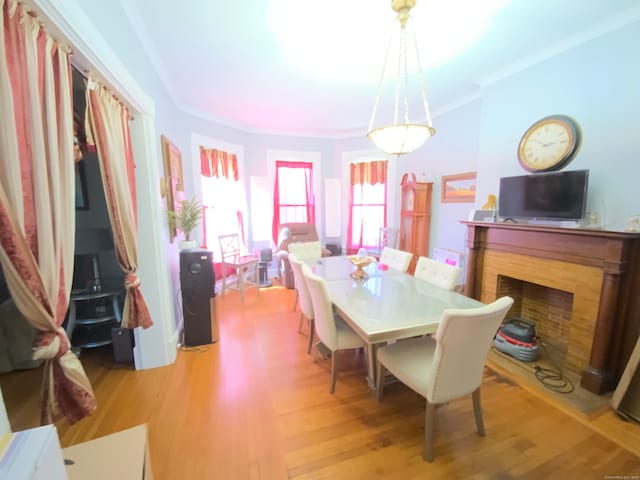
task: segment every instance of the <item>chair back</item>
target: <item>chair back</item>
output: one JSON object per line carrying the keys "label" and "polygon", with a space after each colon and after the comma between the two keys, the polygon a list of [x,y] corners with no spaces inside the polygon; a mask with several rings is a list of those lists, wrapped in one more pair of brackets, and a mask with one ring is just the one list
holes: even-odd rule
{"label": "chair back", "polygon": [[288,244],[289,253],[294,254],[298,261],[309,260],[314,259],[318,259],[322,257],[322,247],[320,241],[313,241],[309,242],[297,242]]}
{"label": "chair back", "polygon": [[461,267],[456,267],[425,257],[420,256],[418,260],[414,274],[415,277],[446,289],[453,290],[457,280],[461,271]]}
{"label": "chair back", "polygon": [[437,344],[427,382],[427,399],[432,403],[442,403],[472,393],[482,383],[482,373],[492,340],[513,302],[512,297],[503,297],[490,304],[478,308],[460,309],[451,308],[444,311],[435,336]]}
{"label": "chair back", "polygon": [[380,264],[384,264],[391,268],[405,272],[407,271],[413,256],[410,252],[407,252],[390,247],[384,247],[381,254],[379,262]]}
{"label": "chair back", "polygon": [[226,234],[218,236],[222,260],[223,261],[230,258],[237,258],[241,255],[239,243],[239,237],[237,233],[231,234]]}
{"label": "chair back", "polygon": [[302,272],[302,267],[303,263],[299,261],[295,255],[290,252],[288,257],[294,277],[295,286],[298,292],[300,308],[303,314],[309,319],[313,319],[314,315],[313,306],[308,286],[305,278]]}
{"label": "chair back", "polygon": [[397,244],[398,232],[398,228],[390,227],[381,227],[380,229],[378,247],[378,251],[381,252],[386,247],[390,247],[395,248]]}
{"label": "chair back", "polygon": [[302,272],[306,280],[310,295],[313,307],[315,327],[316,333],[319,338],[327,347],[333,351],[337,350],[338,346],[335,319],[332,305],[325,280],[317,275],[313,274],[308,265],[302,263]]}

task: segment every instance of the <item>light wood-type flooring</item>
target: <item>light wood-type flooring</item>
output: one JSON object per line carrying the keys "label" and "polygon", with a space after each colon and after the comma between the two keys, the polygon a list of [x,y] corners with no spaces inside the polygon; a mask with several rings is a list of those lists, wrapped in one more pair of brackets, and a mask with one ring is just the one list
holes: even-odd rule
{"label": "light wood-type flooring", "polygon": [[[328,394],[330,361],[306,354],[307,337],[297,333],[298,312],[292,313],[293,291],[274,287],[248,293],[242,305],[237,291],[216,299],[220,331],[217,344],[179,351],[174,365],[138,372],[129,367],[115,369],[108,350],[84,351],[81,357],[97,395],[98,408],[95,414],[73,426],[59,421],[58,430],[63,447],[122,430],[143,423],[147,423],[154,478],[159,480],[328,479],[598,479],[640,476],[640,425],[622,421],[610,410],[586,417],[519,385],[496,367],[486,369],[481,393],[487,437],[476,435],[471,398],[457,400],[436,409],[434,464],[421,460],[425,400],[399,383],[388,385],[382,402],[377,402],[365,381],[365,354],[354,352],[339,353],[340,368],[335,395]],[[40,369],[1,375],[0,383],[14,431],[38,425]]]}

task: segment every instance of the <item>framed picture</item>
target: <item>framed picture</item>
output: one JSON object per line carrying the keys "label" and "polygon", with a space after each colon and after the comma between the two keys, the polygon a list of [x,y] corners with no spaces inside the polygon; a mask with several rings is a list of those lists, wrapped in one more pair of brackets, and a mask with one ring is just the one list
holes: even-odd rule
{"label": "framed picture", "polygon": [[475,201],[476,189],[476,172],[469,172],[460,174],[445,176],[442,177],[441,193],[441,201],[444,203],[454,202],[461,203],[472,203]]}
{"label": "framed picture", "polygon": [[85,161],[81,160],[75,163],[75,205],[76,209],[85,210],[89,209],[88,197],[87,192],[87,184],[85,172],[85,167],[84,162]]}
{"label": "framed picture", "polygon": [[[163,184],[167,201],[167,211],[176,211],[182,200],[184,200],[184,187],[182,163],[182,158],[179,149],[163,135],[161,137],[164,172],[164,177]],[[170,227],[170,240],[172,243],[177,234],[176,229]]]}

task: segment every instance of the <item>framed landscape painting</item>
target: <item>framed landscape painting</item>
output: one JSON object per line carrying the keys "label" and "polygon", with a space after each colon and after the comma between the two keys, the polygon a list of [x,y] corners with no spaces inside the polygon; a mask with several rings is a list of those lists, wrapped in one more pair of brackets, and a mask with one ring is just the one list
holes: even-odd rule
{"label": "framed landscape painting", "polygon": [[442,177],[441,193],[441,201],[444,203],[452,202],[465,203],[472,203],[475,201],[476,189],[476,172],[469,172],[460,174],[445,176]]}

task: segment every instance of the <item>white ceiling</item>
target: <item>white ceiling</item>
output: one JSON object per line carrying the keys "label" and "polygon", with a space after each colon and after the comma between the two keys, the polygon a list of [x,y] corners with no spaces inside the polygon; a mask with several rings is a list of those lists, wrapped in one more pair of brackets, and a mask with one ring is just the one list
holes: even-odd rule
{"label": "white ceiling", "polygon": [[[306,11],[313,18],[321,19],[320,9],[332,7],[329,19],[302,27],[294,20],[301,43],[307,36],[327,35],[326,50],[309,50],[308,64],[312,64],[324,53],[330,57],[340,46],[357,45],[352,64],[370,77],[357,79],[345,68],[326,69],[326,75],[301,70],[289,60],[287,45],[283,45],[274,31],[270,10],[273,0],[216,1],[212,0],[154,0],[152,8],[147,0],[121,0],[121,4],[147,53],[178,108],[190,113],[247,131],[303,136],[336,137],[364,134],[369,121],[393,15],[389,0],[367,0],[368,8],[348,15],[328,0],[296,0],[301,12],[294,12],[293,19],[303,18]],[[424,68],[424,78],[436,129],[437,115],[476,96],[480,87],[597,36],[640,19],[639,0],[510,0],[493,18],[483,36],[467,49],[441,65]],[[413,12],[419,38],[429,21],[423,17],[436,0],[419,0]],[[441,42],[437,41],[419,47],[422,65],[429,63],[429,51]],[[379,50],[375,73],[369,75],[371,68],[366,62],[367,50]],[[459,11],[459,22],[464,20],[466,11]],[[340,33],[343,25],[350,27],[349,33]],[[351,78],[339,79],[341,70]],[[378,45],[381,37],[383,48],[366,46]],[[346,5],[357,0],[342,0]]]}

